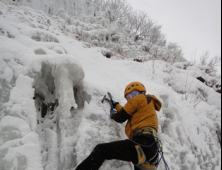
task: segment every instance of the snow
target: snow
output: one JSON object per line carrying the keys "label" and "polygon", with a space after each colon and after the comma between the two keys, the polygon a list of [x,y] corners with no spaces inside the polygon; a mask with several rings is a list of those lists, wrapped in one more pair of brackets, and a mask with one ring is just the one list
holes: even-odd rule
{"label": "snow", "polygon": [[[118,124],[109,119],[109,104],[101,104],[101,100],[108,91],[112,93],[115,100],[125,105],[124,92],[125,86],[132,81],[140,81],[146,86],[148,93],[156,95],[163,103],[163,109],[158,113],[159,121],[159,136],[164,144],[164,151],[167,162],[172,170],[185,170],[189,169],[196,170],[221,170],[221,152],[217,132],[221,130],[221,94],[217,93],[214,88],[208,86],[196,79],[200,76],[209,82],[213,79],[217,80],[217,84],[221,84],[219,79],[206,74],[204,67],[192,65],[188,63],[177,63],[173,64],[158,60],[152,60],[140,63],[129,60],[122,60],[114,53],[110,60],[103,55],[105,49],[88,44],[75,39],[76,35],[64,32],[61,28],[62,23],[69,18],[62,11],[58,14],[61,18],[48,15],[28,7],[14,6],[10,5],[0,0],[0,126],[0,170],[73,170],[93,149],[99,143],[108,142],[125,139],[124,128],[125,124]],[[100,170],[127,170],[132,169],[132,164],[125,162],[113,160],[104,163]],[[92,24],[87,23],[88,33],[92,34],[95,32],[90,32]],[[100,31],[100,36],[107,36],[104,29]],[[47,25],[49,20],[52,25]],[[159,169],[163,169],[162,163]]]}
{"label": "snow", "polygon": [[4,73],[2,75],[2,79],[4,79],[8,82],[6,83],[10,83],[13,77],[13,71],[9,68],[5,68]]}

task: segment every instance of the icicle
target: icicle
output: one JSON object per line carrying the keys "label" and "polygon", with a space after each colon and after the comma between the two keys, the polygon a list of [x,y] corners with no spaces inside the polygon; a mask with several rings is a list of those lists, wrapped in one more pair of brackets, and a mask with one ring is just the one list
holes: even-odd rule
{"label": "icicle", "polygon": [[77,108],[77,106],[74,98],[73,85],[73,81],[69,78],[69,74],[68,71],[64,65],[60,65],[55,68],[55,73],[54,71],[55,77],[56,95],[59,100],[59,106],[61,115],[59,116],[65,117],[69,117],[70,115],[70,108],[72,107]]}

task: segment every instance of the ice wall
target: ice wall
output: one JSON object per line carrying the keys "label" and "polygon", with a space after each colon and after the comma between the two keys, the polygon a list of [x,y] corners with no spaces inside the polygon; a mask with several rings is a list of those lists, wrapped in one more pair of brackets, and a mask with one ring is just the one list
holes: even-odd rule
{"label": "ice wall", "polygon": [[81,83],[84,77],[84,72],[81,65],[74,56],[66,55],[35,55],[33,51],[27,48],[13,40],[0,36],[0,42],[4,42],[0,48],[1,53],[0,56],[1,65],[0,72],[0,99],[1,103],[0,118],[0,169],[3,170],[44,170],[61,169],[62,164],[69,166],[66,159],[67,154],[73,153],[73,149],[67,152],[67,143],[66,139],[67,135],[65,122],[71,115],[71,110],[77,109],[77,106],[74,91]]}

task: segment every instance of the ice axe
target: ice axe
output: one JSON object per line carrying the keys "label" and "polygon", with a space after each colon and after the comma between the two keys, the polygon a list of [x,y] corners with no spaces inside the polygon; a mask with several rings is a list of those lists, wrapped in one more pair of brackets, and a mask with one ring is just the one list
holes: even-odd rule
{"label": "ice axe", "polygon": [[111,110],[115,108],[113,108],[113,103],[112,96],[108,91],[108,99],[106,95],[104,96],[101,102],[104,103],[104,101],[107,101],[109,104],[111,108]]}

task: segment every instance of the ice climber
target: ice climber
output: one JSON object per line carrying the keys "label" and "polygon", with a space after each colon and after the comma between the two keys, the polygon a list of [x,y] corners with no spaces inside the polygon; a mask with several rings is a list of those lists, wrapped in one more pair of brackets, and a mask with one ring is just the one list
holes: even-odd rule
{"label": "ice climber", "polygon": [[129,139],[108,143],[100,144],[96,146],[92,152],[75,170],[98,170],[102,165],[105,160],[113,160],[113,159],[131,162],[134,164],[135,170],[154,170],[156,165],[158,164],[158,144],[156,140],[158,129],[158,120],[157,116],[156,111],[160,111],[162,104],[155,96],[151,95],[146,95],[146,88],[142,83],[138,82],[132,82],[127,86],[125,90],[124,95],[127,101],[126,105],[123,108],[119,103],[112,100],[112,104],[115,109],[111,109],[110,114],[110,118],[114,120],[119,123],[127,122],[125,130],[126,134]]}

